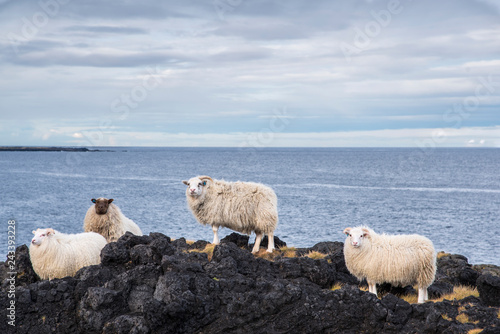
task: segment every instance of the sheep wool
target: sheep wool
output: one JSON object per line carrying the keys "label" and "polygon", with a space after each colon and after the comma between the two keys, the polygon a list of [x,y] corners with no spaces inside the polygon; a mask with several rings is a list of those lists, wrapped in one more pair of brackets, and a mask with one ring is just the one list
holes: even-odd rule
{"label": "sheep wool", "polygon": [[394,235],[378,234],[366,226],[347,228],[343,231],[347,236],[344,246],[344,255],[347,268],[358,280],[366,279],[369,286],[369,291],[376,294],[376,284],[385,282],[399,286],[404,286],[414,284],[418,284],[418,302],[422,303],[428,299],[427,289],[434,280],[436,272],[436,254],[432,241],[422,235]]}
{"label": "sheep wool", "polygon": [[218,231],[219,227],[225,227],[242,233],[249,234],[254,231],[256,235],[255,244],[251,253],[255,253],[259,251],[261,241],[264,234],[268,234],[268,253],[274,249],[274,231],[278,223],[277,200],[275,192],[269,187],[259,183],[249,182],[227,182],[223,180],[215,180],[208,176],[198,176],[182,182],[188,186],[186,193],[187,203],[189,208],[199,223],[205,225],[211,225],[214,235],[213,244],[219,244]]}
{"label": "sheep wool", "polygon": [[95,232],[100,234],[106,238],[107,242],[115,242],[128,231],[136,235],[141,236],[143,235],[141,230],[138,225],[124,215],[118,206],[113,203],[113,199],[100,198],[90,200],[96,205],[92,205],[88,210],[84,219],[84,232]]}
{"label": "sheep wool", "polygon": [[33,232],[35,236],[33,238],[29,248],[30,259],[34,270],[41,279],[49,279],[60,278],[68,276],[74,276],[78,270],[86,266],[100,264],[100,253],[103,247],[107,244],[104,237],[96,233],[92,232],[76,234],[67,234],[61,233],[51,228],[46,229],[38,229]]}

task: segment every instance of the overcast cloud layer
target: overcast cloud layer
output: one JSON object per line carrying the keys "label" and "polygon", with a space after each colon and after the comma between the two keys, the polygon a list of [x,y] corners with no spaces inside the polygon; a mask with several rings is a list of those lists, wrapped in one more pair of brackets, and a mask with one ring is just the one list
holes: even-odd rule
{"label": "overcast cloud layer", "polygon": [[473,146],[500,147],[500,2],[493,0],[416,1],[246,0],[184,1],[133,1],[0,0],[0,145],[139,146],[322,146]]}

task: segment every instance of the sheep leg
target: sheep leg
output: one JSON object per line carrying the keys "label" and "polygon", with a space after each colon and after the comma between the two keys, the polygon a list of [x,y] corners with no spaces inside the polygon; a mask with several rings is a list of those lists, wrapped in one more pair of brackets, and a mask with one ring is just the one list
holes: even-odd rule
{"label": "sheep leg", "polygon": [[214,235],[213,244],[215,245],[219,245],[220,243],[218,235],[218,231],[219,227],[217,226],[212,226],[212,228]]}
{"label": "sheep leg", "polygon": [[260,244],[263,236],[263,233],[257,233],[256,236],[255,243],[253,249],[252,248],[252,253],[256,253],[258,252],[260,248]]}
{"label": "sheep leg", "polygon": [[268,253],[272,253],[275,248],[274,245],[274,234],[273,232],[269,232],[268,235],[268,247],[267,251]]}
{"label": "sheep leg", "polygon": [[377,295],[376,283],[371,281],[368,281],[369,291],[371,293],[375,293],[373,294]]}
{"label": "sheep leg", "polygon": [[418,303],[424,303],[428,296],[427,295],[427,288],[418,287]]}

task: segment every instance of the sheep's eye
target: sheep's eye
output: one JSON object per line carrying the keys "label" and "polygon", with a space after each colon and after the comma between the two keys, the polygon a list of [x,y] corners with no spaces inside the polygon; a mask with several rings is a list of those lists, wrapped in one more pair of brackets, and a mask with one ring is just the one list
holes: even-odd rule
{"label": "sheep's eye", "polygon": [[202,183],[199,183],[198,186],[202,186]]}
{"label": "sheep's eye", "polygon": [[364,236],[362,235],[359,237],[362,238]]}

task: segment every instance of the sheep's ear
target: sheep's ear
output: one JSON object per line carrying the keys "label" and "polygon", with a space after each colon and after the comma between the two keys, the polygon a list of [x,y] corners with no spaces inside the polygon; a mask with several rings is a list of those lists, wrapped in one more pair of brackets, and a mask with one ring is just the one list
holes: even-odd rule
{"label": "sheep's ear", "polygon": [[36,234],[36,231],[34,230],[31,232],[34,234]]}
{"label": "sheep's ear", "polygon": [[350,235],[351,229],[350,227],[346,228],[345,228],[343,232],[345,234],[348,236]]}
{"label": "sheep's ear", "polygon": [[92,203],[96,203],[96,199],[94,198],[92,198],[91,201]]}
{"label": "sheep's ear", "polygon": [[365,237],[370,236],[370,231],[368,229],[364,228],[362,229],[363,233],[364,238]]}
{"label": "sheep's ear", "polygon": [[111,204],[112,203],[114,199],[109,199],[108,202],[108,204]]}
{"label": "sheep's ear", "polygon": [[181,181],[186,185],[190,186],[189,185],[189,182],[186,180]]}
{"label": "sheep's ear", "polygon": [[55,232],[52,228],[48,228],[47,231],[47,236],[52,235],[50,234],[55,234]]}

